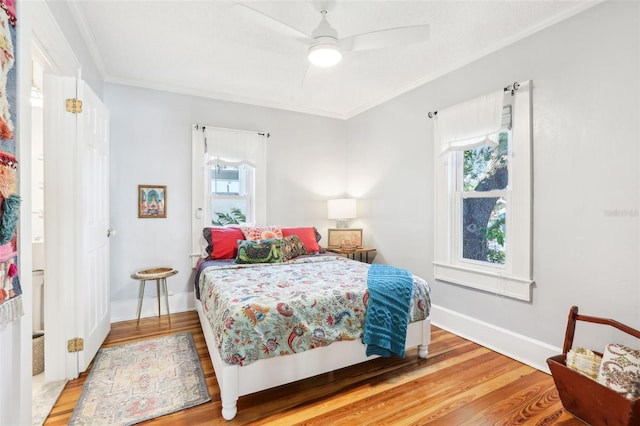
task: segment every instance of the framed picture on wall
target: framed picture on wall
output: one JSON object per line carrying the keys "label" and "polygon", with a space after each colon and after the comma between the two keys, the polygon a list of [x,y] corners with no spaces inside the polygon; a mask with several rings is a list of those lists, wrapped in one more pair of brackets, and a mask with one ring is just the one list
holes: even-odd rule
{"label": "framed picture on wall", "polygon": [[328,229],[328,247],[332,248],[353,249],[362,247],[362,229],[351,229],[338,228],[334,229]]}
{"label": "framed picture on wall", "polygon": [[166,218],[167,208],[167,187],[158,185],[138,185],[138,218]]}

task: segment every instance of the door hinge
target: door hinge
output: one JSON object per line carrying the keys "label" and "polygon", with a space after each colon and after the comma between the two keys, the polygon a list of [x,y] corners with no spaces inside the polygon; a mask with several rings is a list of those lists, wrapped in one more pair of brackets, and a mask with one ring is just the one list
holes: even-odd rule
{"label": "door hinge", "polygon": [[69,340],[67,344],[67,349],[69,353],[79,352],[80,351],[84,350],[84,339],[82,338],[76,338]]}
{"label": "door hinge", "polygon": [[70,99],[66,99],[66,111],[72,113],[76,114],[78,113],[82,113],[82,101],[78,99],[72,98],[68,98]]}

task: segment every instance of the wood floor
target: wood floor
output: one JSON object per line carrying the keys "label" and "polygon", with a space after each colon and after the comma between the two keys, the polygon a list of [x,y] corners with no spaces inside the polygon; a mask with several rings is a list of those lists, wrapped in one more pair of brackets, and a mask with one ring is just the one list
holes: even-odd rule
{"label": "wood floor", "polygon": [[[133,321],[115,323],[103,346],[107,347],[180,332],[192,332],[212,398],[211,402],[143,423],[158,425],[268,425],[332,425],[336,424],[361,425],[554,425],[571,426],[584,424],[564,411],[551,376],[433,326],[428,359],[419,359],[414,351],[408,352],[406,358],[380,358],[355,366],[239,398],[237,418],[227,422],[222,418],[218,387],[196,311],[172,315],[172,327],[168,326],[166,317],[143,319],[139,330]],[[66,425],[80,395],[87,373],[68,383],[44,425]]]}

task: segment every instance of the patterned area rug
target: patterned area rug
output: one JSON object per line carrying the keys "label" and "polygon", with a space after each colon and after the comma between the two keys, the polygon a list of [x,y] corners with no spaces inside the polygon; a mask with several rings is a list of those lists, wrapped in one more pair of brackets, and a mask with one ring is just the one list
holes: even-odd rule
{"label": "patterned area rug", "polygon": [[130,425],[195,406],[210,401],[210,397],[191,333],[184,333],[108,348],[100,349],[83,387],[82,393],[70,420],[69,425]]}
{"label": "patterned area rug", "polygon": [[52,408],[62,392],[68,380],[62,380],[49,382],[45,382],[44,372],[32,377],[32,426],[39,426],[43,425]]}

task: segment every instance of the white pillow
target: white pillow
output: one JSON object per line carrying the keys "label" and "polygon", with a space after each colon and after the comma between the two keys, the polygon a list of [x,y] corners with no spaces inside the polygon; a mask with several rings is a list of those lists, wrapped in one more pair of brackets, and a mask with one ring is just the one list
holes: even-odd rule
{"label": "white pillow", "polygon": [[640,350],[634,350],[620,344],[608,344],[603,354],[602,360],[597,379],[598,382],[620,393],[625,394],[629,397],[634,397],[640,393]]}

